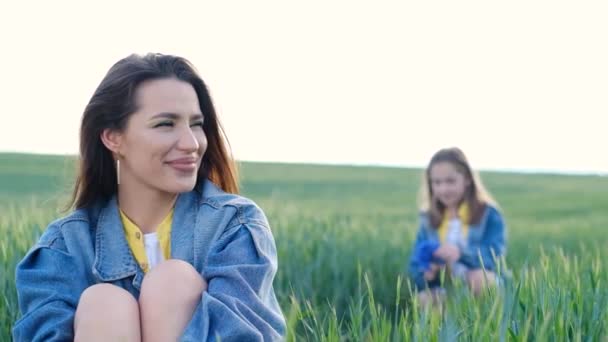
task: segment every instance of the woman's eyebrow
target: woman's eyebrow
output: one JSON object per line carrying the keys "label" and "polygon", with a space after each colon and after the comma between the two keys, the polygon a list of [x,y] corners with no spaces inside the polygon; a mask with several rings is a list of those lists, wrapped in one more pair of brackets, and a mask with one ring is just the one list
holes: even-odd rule
{"label": "woman's eyebrow", "polygon": [[[160,118],[171,119],[175,120],[180,118],[180,115],[175,113],[166,112],[162,112],[151,117],[151,119],[156,119]],[[190,120],[201,119],[205,118],[202,114],[198,113],[199,114],[193,114],[190,116]]]}
{"label": "woman's eyebrow", "polygon": [[168,119],[178,119],[180,116],[178,114],[166,112],[162,112],[151,117],[151,119],[165,118]]}

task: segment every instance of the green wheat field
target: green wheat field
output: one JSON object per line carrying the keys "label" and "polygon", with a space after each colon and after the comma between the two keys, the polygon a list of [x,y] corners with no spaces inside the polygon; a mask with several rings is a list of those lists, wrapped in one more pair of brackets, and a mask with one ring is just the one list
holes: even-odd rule
{"label": "green wheat field", "polygon": [[[500,204],[508,227],[508,254],[504,265],[513,274],[501,288],[489,290],[478,298],[468,297],[466,288],[455,284],[449,288],[450,297],[443,311],[419,308],[414,301],[404,272],[417,226],[416,196],[421,174],[419,169],[251,163],[241,163],[242,194],[256,201],[267,214],[276,240],[279,262],[275,288],[288,323],[288,341],[335,341],[608,341],[608,177],[482,172],[482,178]],[[19,315],[14,280],[14,268],[50,221],[63,214],[75,168],[74,158],[0,153],[0,341],[10,341],[10,328]]]}

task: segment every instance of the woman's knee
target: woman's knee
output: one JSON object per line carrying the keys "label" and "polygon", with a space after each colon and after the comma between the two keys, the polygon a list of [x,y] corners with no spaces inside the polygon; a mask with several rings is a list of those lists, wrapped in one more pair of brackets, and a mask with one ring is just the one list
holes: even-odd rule
{"label": "woman's knee", "polygon": [[171,259],[160,264],[148,273],[144,278],[140,298],[140,306],[142,300],[148,300],[161,295],[165,298],[185,297],[189,298],[196,297],[200,297],[201,293],[207,289],[207,284],[199,273],[188,263],[184,261],[176,259]]}
{"label": "woman's knee", "polygon": [[104,283],[91,286],[84,291],[80,297],[76,314],[77,319],[79,314],[86,310],[87,316],[92,314],[99,313],[107,317],[107,312],[111,312],[125,316],[132,316],[138,314],[138,307],[137,300],[127,291],[117,286],[111,284]]}
{"label": "woman's knee", "polygon": [[196,307],[200,302],[202,293],[206,290],[206,283],[200,274],[189,264],[180,260],[168,260],[157,266],[144,277],[139,302],[141,317],[142,336],[144,341],[164,341],[177,340],[190,320]]}
{"label": "woman's knee", "polygon": [[97,284],[88,288],[81,294],[75,316],[74,321],[74,327],[76,340],[86,340],[93,336],[105,337],[109,338],[113,336],[133,337],[135,340],[139,334],[139,310],[137,300],[127,291],[119,287],[109,284]]}

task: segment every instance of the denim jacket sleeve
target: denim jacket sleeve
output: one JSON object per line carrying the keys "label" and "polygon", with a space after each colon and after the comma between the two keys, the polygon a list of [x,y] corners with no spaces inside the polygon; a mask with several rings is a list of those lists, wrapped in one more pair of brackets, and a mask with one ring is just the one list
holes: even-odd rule
{"label": "denim jacket sleeve", "polygon": [[277,268],[276,246],[270,228],[255,221],[254,223],[242,223],[226,230],[210,250],[203,276],[208,284],[208,289],[203,295],[182,337],[181,341],[214,341],[219,338],[223,341],[271,341],[283,339],[285,332],[285,321],[273,289],[273,281]]}
{"label": "denim jacket sleeve", "polygon": [[40,240],[16,267],[16,284],[19,306],[22,316],[13,326],[13,340],[17,342],[24,341],[71,341],[73,337],[73,320],[80,293],[86,288],[86,284],[73,275],[79,272],[78,261],[67,251],[59,230],[54,227],[50,227]]}
{"label": "denim jacket sleeve", "polygon": [[506,253],[506,230],[504,221],[500,213],[496,208],[488,207],[487,217],[485,221],[485,229],[483,235],[479,241],[475,243],[471,243],[468,247],[462,250],[461,261],[471,268],[484,268],[488,270],[496,271],[496,266],[494,256],[498,258],[502,256]]}
{"label": "denim jacket sleeve", "polygon": [[422,266],[418,262],[415,256],[415,252],[420,244],[428,238],[423,224],[422,219],[416,234],[414,245],[411,250],[410,258],[409,263],[408,272],[417,289],[421,289],[425,288],[426,284],[424,277],[424,270]]}

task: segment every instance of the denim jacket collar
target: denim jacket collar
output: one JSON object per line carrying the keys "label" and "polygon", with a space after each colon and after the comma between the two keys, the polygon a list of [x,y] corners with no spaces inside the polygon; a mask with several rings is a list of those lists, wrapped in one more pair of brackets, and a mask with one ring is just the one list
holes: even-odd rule
{"label": "denim jacket collar", "polygon": [[[470,232],[474,232],[477,234],[483,235],[486,226],[490,211],[490,205],[486,205],[486,206],[480,220],[477,224],[472,224],[468,227],[471,228]],[[438,234],[437,229],[433,229],[431,225],[429,217],[426,213],[422,213],[421,218],[423,226],[427,233],[437,238],[438,240]]]}
{"label": "denim jacket collar", "polygon": [[[133,256],[126,240],[115,194],[99,212],[96,229],[95,242],[95,260],[93,266],[93,272],[102,282],[114,281],[135,275],[133,283],[138,290],[144,275]],[[193,244],[195,239],[194,232],[198,217],[198,210],[204,199],[221,193],[217,186],[208,180],[204,180],[195,190],[178,195],[175,206],[171,235],[171,257],[191,262],[198,256],[193,255],[194,251]],[[192,246],[185,249],[184,246]]]}

